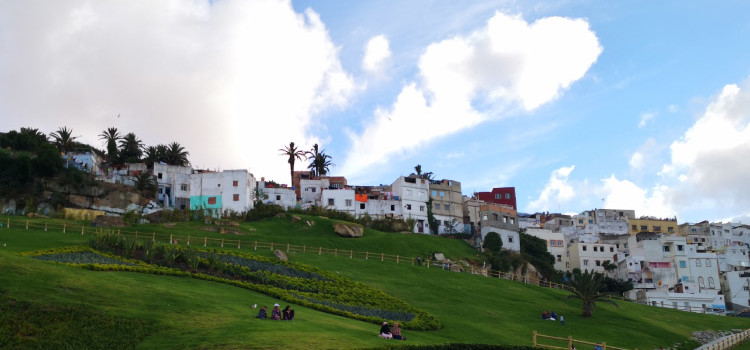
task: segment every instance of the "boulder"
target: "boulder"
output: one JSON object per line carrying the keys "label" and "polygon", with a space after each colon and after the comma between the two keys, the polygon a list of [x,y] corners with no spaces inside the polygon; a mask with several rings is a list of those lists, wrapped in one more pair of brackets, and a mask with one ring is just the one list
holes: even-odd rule
{"label": "boulder", "polygon": [[288,261],[288,259],[285,253],[278,249],[274,251],[274,254],[279,260],[284,261]]}
{"label": "boulder", "polygon": [[297,223],[295,222],[299,222],[303,219],[301,217],[296,215],[292,215],[291,218],[292,222]]}
{"label": "boulder", "polygon": [[441,262],[445,260],[445,257],[443,253],[435,253],[434,256],[434,260]]}
{"label": "boulder", "polygon": [[96,227],[126,227],[122,217],[116,216],[99,215],[95,218],[94,222]]}
{"label": "boulder", "polygon": [[334,230],[339,236],[349,238],[358,238],[363,236],[363,228],[360,224],[346,223],[334,223]]}

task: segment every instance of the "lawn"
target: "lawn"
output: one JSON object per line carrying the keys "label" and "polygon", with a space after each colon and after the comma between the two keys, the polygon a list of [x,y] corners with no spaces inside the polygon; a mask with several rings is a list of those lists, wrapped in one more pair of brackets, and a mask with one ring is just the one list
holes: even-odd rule
{"label": "lawn", "polygon": [[[108,316],[141,322],[147,331],[137,348],[375,348],[387,345],[469,343],[531,345],[532,332],[591,341],[605,341],[611,345],[629,348],[651,349],[686,341],[693,330],[749,328],[749,319],[702,315],[621,302],[619,308],[599,303],[591,320],[580,317],[580,301],[564,299],[567,293],[505,280],[377,260],[293,252],[288,253],[290,260],[312,265],[372,286],[437,316],[445,327],[429,332],[405,331],[407,342],[386,341],[376,337],[377,325],[332,315],[293,305],[298,314],[295,322],[256,321],[251,304],[271,305],[276,301],[267,296],[243,289],[222,284],[191,279],[122,272],[95,272],[20,256],[16,252],[83,244],[90,236],[43,229],[43,219],[32,219],[32,229],[26,231],[24,225],[0,228],[0,289],[7,298],[43,306],[58,305],[85,308]],[[224,235],[203,230],[204,224],[184,223],[169,227],[162,225],[138,225],[127,230],[200,237],[266,241],[413,256],[441,252],[452,258],[473,258],[477,255],[464,241],[413,234],[393,234],[367,230],[361,239],[343,239],[332,233],[331,223],[328,219],[306,217],[301,224],[280,218],[241,224],[240,235]],[[565,316],[566,325],[538,319],[542,310],[553,310]],[[243,250],[252,251],[252,245],[243,243]],[[271,250],[258,250],[260,254],[271,255]],[[315,220],[315,225],[308,226],[304,220]]]}

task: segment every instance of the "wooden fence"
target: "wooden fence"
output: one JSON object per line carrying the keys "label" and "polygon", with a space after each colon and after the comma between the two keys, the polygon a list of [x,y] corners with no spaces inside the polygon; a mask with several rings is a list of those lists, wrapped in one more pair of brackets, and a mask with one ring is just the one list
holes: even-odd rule
{"label": "wooden fence", "polygon": [[[566,338],[551,336],[540,334],[535,330],[533,332],[533,346],[542,348],[551,349],[559,349],[566,350],[570,349],[575,344],[581,344],[585,345],[600,346],[604,350],[628,350],[623,348],[612,346],[607,345],[606,342],[596,343],[573,339],[571,335]],[[543,344],[539,342],[540,337],[542,339],[547,339],[551,340],[558,345],[547,344]]]}
{"label": "wooden fence", "polygon": [[727,336],[715,341],[704,345],[695,350],[720,350],[729,349],[747,340],[750,336],[750,329],[737,333]]}
{"label": "wooden fence", "polygon": [[273,251],[278,249],[287,253],[303,253],[335,256],[352,259],[360,259],[387,262],[404,263],[432,268],[439,268],[489,277],[501,278],[544,287],[557,289],[572,290],[572,287],[508,272],[494,272],[489,269],[470,266],[456,269],[454,264],[443,263],[429,259],[420,260],[416,257],[380,252],[356,251],[352,249],[327,248],[318,246],[296,245],[288,243],[265,242],[256,240],[219,238],[209,237],[205,235],[183,235],[172,233],[157,233],[153,231],[128,230],[121,228],[106,228],[90,226],[77,223],[62,223],[56,222],[50,223],[40,220],[19,220],[7,218],[4,222],[0,222],[0,227],[11,228],[21,227],[27,230],[57,231],[67,234],[91,235],[99,233],[109,233],[137,239],[178,245],[210,247],[229,249],[269,250]]}

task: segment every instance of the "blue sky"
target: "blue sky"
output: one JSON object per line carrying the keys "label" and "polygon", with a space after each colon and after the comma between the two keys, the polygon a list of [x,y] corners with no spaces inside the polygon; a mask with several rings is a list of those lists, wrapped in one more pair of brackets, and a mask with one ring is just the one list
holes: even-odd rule
{"label": "blue sky", "polygon": [[750,219],[750,44],[750,3],[737,1],[714,2],[488,1],[363,1],[267,1],[161,2],[0,2],[0,116],[4,130],[30,125],[49,133],[66,124],[85,141],[99,145],[96,135],[110,125],[136,134],[149,144],[177,141],[187,146],[195,166],[214,169],[247,168],[256,175],[287,183],[288,166],[276,150],[292,140],[309,149],[317,141],[333,157],[335,173],[358,185],[388,184],[401,175],[408,175],[416,164],[440,177],[462,181],[464,194],[505,186],[516,186],[519,211],[577,212],[600,207],[635,209],[637,215],[677,216],[680,221]]}

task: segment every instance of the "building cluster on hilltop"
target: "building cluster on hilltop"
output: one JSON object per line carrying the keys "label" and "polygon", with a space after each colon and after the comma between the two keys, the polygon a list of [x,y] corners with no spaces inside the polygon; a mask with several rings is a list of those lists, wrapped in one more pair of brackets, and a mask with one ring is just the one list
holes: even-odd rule
{"label": "building cluster on hilltop", "polygon": [[157,199],[162,208],[212,210],[215,215],[253,210],[254,200],[287,208],[306,208],[315,206],[347,213],[354,217],[391,218],[412,221],[414,233],[469,234],[479,249],[488,233],[495,232],[500,235],[505,250],[520,251],[520,232],[545,240],[548,252],[555,258],[555,268],[562,271],[577,269],[601,272],[619,280],[632,282],[634,287],[626,296],[640,302],[690,311],[723,314],[728,307],[737,310],[750,307],[750,264],[748,258],[750,239],[750,226],[730,223],[678,223],[676,218],[637,217],[634,210],[616,209],[593,209],[574,215],[551,213],[522,214],[517,212],[515,187],[496,188],[465,197],[459,181],[445,179],[437,180],[421,175],[400,176],[390,184],[373,186],[353,186],[342,176],[315,176],[307,171],[294,171],[292,187],[256,178],[246,170],[200,171],[187,166],[176,166],[157,163],[149,170],[143,163],[127,164],[105,172],[97,171],[96,159],[85,156],[70,156],[71,163],[93,173],[105,181],[132,184],[135,176],[150,170],[157,183]]}

